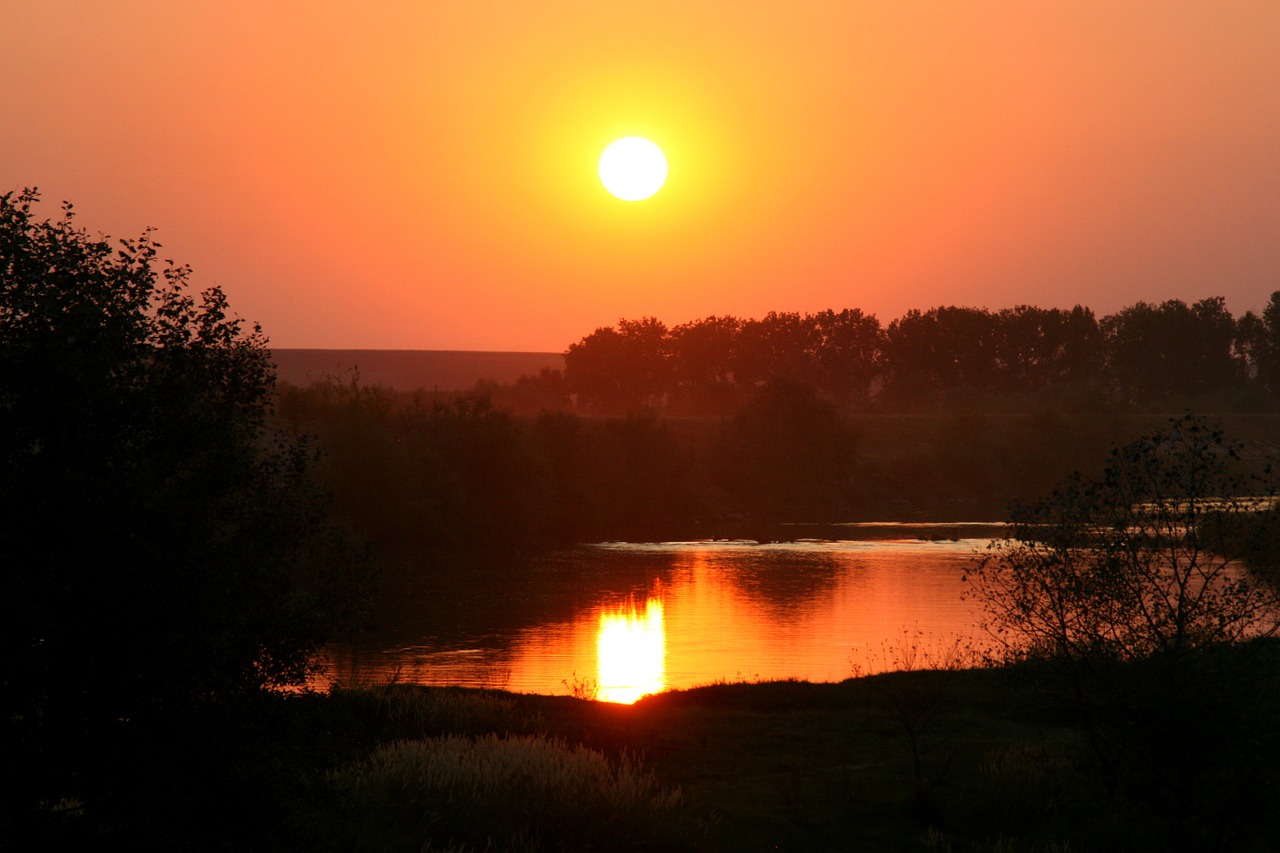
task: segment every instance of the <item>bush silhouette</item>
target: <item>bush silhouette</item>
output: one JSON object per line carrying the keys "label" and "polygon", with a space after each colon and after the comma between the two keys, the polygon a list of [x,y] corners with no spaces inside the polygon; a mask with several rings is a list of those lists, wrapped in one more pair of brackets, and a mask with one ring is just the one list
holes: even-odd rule
{"label": "bush silhouette", "polygon": [[232,316],[221,290],[188,293],[189,268],[158,260],[159,245],[147,234],[114,246],[75,227],[70,204],[56,222],[34,218],[35,191],[0,195],[0,514],[0,565],[4,566],[0,650],[6,754],[11,771],[27,777],[19,810],[69,800],[93,803],[96,793],[120,791],[119,775],[140,761],[138,750],[163,752],[157,731],[214,704],[303,681],[312,653],[355,613],[355,579],[337,541],[326,532],[324,503],[307,483],[311,454],[304,443],[271,439],[264,426],[275,378],[264,336]]}
{"label": "bush silhouette", "polygon": [[1243,568],[1241,559],[1269,538],[1277,517],[1268,510],[1277,494],[1269,469],[1249,471],[1237,445],[1200,418],[1186,415],[1162,432],[1118,448],[1099,478],[1073,478],[1048,498],[1017,510],[1010,538],[997,541],[969,578],[988,615],[988,627],[1018,657],[1026,658],[1050,695],[1071,711],[1089,738],[1099,779],[1108,793],[1150,810],[1164,830],[1160,849],[1241,849],[1274,831],[1265,811],[1277,788],[1280,747],[1274,636],[1280,628],[1280,597],[1266,578]]}

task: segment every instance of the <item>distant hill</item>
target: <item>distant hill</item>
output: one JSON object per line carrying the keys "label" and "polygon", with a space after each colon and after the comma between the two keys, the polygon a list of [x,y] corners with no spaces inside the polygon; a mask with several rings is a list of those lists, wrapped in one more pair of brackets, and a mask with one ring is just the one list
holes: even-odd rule
{"label": "distant hill", "polygon": [[408,391],[419,389],[449,391],[470,389],[478,380],[491,380],[505,384],[513,382],[523,375],[538,375],[543,368],[564,369],[563,353],[406,350],[273,349],[272,353],[279,380],[303,387],[330,375],[346,382],[352,370],[357,371],[360,383]]}

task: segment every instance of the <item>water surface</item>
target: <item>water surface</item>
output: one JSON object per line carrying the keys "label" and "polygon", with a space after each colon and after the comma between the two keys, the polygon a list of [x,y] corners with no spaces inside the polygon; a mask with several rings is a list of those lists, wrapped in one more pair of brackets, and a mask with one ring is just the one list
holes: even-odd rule
{"label": "water surface", "polygon": [[[396,622],[360,648],[334,651],[322,682],[373,683],[390,680],[437,685],[456,684],[549,694],[580,691],[608,701],[629,702],[646,693],[729,680],[799,679],[834,682],[856,674],[942,662],[971,639],[979,638],[976,604],[963,599],[963,574],[988,539],[953,539],[931,534],[930,538],[811,540],[764,544],[743,542],[611,543],[578,547],[542,557],[518,573],[494,573],[444,590],[427,584],[398,592]],[[877,526],[879,536],[903,532],[891,527]]]}

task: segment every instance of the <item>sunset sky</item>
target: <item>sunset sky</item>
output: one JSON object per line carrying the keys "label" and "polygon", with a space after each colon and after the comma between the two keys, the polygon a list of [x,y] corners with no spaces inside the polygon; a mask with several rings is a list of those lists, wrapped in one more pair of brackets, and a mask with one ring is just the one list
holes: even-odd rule
{"label": "sunset sky", "polygon": [[[1260,309],[1280,283],[1280,4],[1277,0],[708,2],[231,2],[0,0],[0,193],[37,185],[51,217],[62,199],[74,202],[84,228],[122,238],[154,225],[166,255],[194,266],[196,285],[221,285],[240,315],[259,322],[277,347],[557,350],[622,317],[655,316],[672,325],[709,315],[861,308],[887,323],[911,308],[1087,305],[1104,315],[1134,302],[1223,295],[1234,314]],[[670,174],[658,195],[639,203],[616,200],[599,183],[596,160],[610,141],[628,135],[646,136],[665,150]]]}

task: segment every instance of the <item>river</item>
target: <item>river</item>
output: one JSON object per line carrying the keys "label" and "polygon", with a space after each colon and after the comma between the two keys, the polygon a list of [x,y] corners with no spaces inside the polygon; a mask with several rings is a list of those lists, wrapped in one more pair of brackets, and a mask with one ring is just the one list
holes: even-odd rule
{"label": "river", "polygon": [[605,701],[632,702],[643,694],[723,681],[787,679],[830,681],[891,669],[963,663],[968,646],[981,643],[978,605],[963,598],[965,571],[997,531],[993,525],[876,525],[841,525],[836,537],[769,543],[742,542],[605,543],[580,546],[540,557],[517,572],[465,570],[471,577],[453,577],[447,589],[429,582],[396,590],[391,624],[358,646],[332,651],[316,687],[394,682],[500,688],[516,692],[590,695]]}

